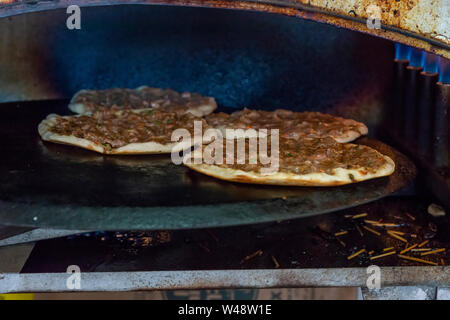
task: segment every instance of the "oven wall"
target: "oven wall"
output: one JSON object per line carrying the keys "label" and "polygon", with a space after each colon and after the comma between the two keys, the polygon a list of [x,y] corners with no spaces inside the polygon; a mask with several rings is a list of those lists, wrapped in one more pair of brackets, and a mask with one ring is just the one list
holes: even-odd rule
{"label": "oven wall", "polygon": [[376,127],[379,120],[381,107],[385,104],[385,91],[390,86],[394,50],[391,42],[355,32],[297,18],[263,13],[218,9],[129,5],[119,6],[81,8],[81,30],[67,30],[66,25],[67,14],[64,9],[10,17],[0,21],[0,102],[60,98],[69,98],[77,91],[84,88],[135,87],[144,84],[157,87],[168,87],[181,91],[194,91],[215,97],[221,106],[232,107],[289,108],[297,110],[318,110],[353,117]]}

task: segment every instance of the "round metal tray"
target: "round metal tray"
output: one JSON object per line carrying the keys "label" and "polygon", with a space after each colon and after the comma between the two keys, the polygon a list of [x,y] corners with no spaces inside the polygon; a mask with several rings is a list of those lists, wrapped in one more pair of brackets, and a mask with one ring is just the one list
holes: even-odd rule
{"label": "round metal tray", "polygon": [[192,171],[185,167],[174,165],[168,155],[120,156],[106,156],[78,148],[42,142],[37,132],[37,124],[49,113],[67,113],[67,101],[38,102],[0,105],[0,131],[3,143],[0,165],[0,225],[9,225],[78,230],[146,230],[212,227],[249,224],[303,217],[335,211],[373,201],[386,196],[409,184],[415,178],[415,168],[412,162],[395,150],[379,141],[367,138],[358,139],[357,143],[366,144],[393,158],[396,164],[396,171],[392,176],[340,187],[281,187],[239,184],[221,181]]}

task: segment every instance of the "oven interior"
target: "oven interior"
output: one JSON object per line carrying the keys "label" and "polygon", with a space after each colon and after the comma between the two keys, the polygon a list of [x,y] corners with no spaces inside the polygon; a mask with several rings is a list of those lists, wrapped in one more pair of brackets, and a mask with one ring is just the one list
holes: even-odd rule
{"label": "oven interior", "polygon": [[[82,30],[69,30],[65,27],[66,13],[61,9],[0,18],[0,89],[2,136],[7,138],[22,121],[28,125],[49,111],[65,114],[68,100],[78,90],[147,85],[196,92],[215,97],[220,109],[228,111],[245,107],[269,110],[283,108],[299,111],[320,111],[354,119],[368,124],[370,138],[383,142],[404,154],[414,165],[408,165],[405,170],[417,174],[400,188],[368,203],[357,203],[349,208],[311,217],[264,222],[241,225],[201,228],[186,227],[181,230],[151,230],[141,227],[122,229],[76,229],[90,232],[37,242],[23,269],[22,273],[61,272],[75,260],[85,272],[144,271],[327,268],[364,267],[372,263],[370,251],[383,252],[384,248],[395,247],[398,252],[406,248],[404,242],[387,234],[376,235],[350,216],[367,212],[367,219],[397,224],[414,242],[430,240],[435,248],[447,248],[447,252],[431,259],[437,265],[448,265],[450,240],[448,216],[436,217],[428,214],[428,205],[435,203],[449,211],[448,115],[450,91],[445,83],[445,58],[427,58],[427,54],[373,36],[312,21],[267,13],[205,8],[127,5],[82,8]],[[107,178],[111,168],[122,164],[86,153],[78,157],[77,170],[82,170],[83,161],[92,161],[102,168],[102,176]],[[13,235],[41,227],[37,221],[16,225],[10,221],[2,228],[4,241]],[[5,201],[12,200],[26,183],[27,177],[21,175],[13,188],[10,182],[3,181]],[[393,255],[376,261],[379,266],[423,266],[420,262],[402,260]],[[162,187],[161,198],[179,207],[187,204],[177,201],[179,191]],[[44,144],[42,148],[57,156],[72,156],[69,148],[56,150]],[[2,170],[9,170],[15,155],[7,154],[2,156]],[[24,167],[35,159],[33,154],[17,153]],[[99,178],[106,188],[120,188],[113,179]],[[367,251],[350,261],[347,257],[362,248]],[[22,128],[35,143],[38,138],[31,129]],[[291,191],[283,189],[271,191],[278,198]],[[246,200],[234,193],[228,201]],[[420,75],[424,67],[431,68],[430,75]],[[349,231],[343,238],[334,234]],[[348,189],[347,198],[356,191]],[[236,187],[231,184],[224,187],[231,190]],[[251,211],[250,205],[239,210]],[[32,197],[34,191],[23,189]],[[86,186],[74,186],[75,191]],[[205,189],[212,188],[206,181]]]}

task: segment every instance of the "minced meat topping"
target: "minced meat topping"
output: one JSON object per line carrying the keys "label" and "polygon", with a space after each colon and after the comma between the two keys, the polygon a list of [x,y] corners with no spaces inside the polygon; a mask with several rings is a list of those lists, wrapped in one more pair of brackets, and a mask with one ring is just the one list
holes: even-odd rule
{"label": "minced meat topping", "polygon": [[157,142],[162,144],[171,143],[171,135],[174,129],[185,128],[193,135],[194,121],[202,121],[203,131],[208,126],[203,119],[195,117],[189,114],[181,114],[164,112],[157,110],[148,110],[137,112],[130,110],[124,110],[118,111],[114,109],[106,108],[100,108],[91,115],[86,115],[67,117],[58,117],[56,125],[49,129],[53,132],[62,135],[72,135],[76,137],[85,139],[100,144],[109,149],[114,148],[118,148],[131,143]]}
{"label": "minced meat topping", "polygon": [[[371,173],[375,172],[386,163],[385,158],[375,150],[367,146],[347,143],[338,143],[330,137],[312,139],[308,138],[292,139],[280,138],[279,143],[279,171],[297,174],[322,173],[334,174],[334,169],[338,168],[351,169],[359,169],[364,168],[364,170]],[[234,164],[226,164],[227,151],[225,141],[223,144],[223,163],[217,165],[221,167],[232,168],[247,171],[259,172],[262,167],[267,167],[270,165],[264,165],[258,160],[249,161],[249,139],[245,139],[246,148],[245,155],[245,164],[236,164],[238,146],[236,141],[234,149]],[[270,158],[270,137],[267,140],[267,154]]]}
{"label": "minced meat topping", "polygon": [[231,114],[221,113],[216,113],[209,115],[205,118],[210,125],[214,127],[224,129],[224,128],[243,129],[251,128],[256,129],[279,129],[281,137],[296,139],[300,137],[315,138],[330,136],[334,138],[339,137],[350,131],[360,132],[362,134],[366,133],[361,131],[364,125],[355,121],[317,112],[295,112],[288,110],[280,109],[273,111],[267,111],[244,109]]}
{"label": "minced meat topping", "polygon": [[161,108],[168,112],[176,112],[183,113],[192,108],[206,104],[215,106],[215,102],[213,98],[203,96],[197,93],[193,93],[189,92],[179,93],[171,89],[162,89],[143,86],[137,89],[117,88],[102,90],[84,90],[77,94],[70,103],[82,103],[90,111],[96,111],[100,107],[115,107],[121,109],[140,109],[153,108],[157,109]]}

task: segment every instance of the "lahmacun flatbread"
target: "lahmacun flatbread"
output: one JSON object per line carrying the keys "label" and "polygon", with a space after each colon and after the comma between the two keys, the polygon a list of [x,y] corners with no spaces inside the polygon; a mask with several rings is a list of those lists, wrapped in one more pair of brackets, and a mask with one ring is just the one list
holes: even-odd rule
{"label": "lahmacun flatbread", "polygon": [[[330,137],[313,139],[309,138],[293,139],[279,138],[279,157],[278,170],[270,173],[263,173],[261,168],[267,168],[268,165],[263,165],[258,161],[250,161],[249,152],[246,153],[245,163],[240,164],[236,163],[237,156],[233,157],[236,161],[232,164],[226,164],[226,139],[223,140],[223,160],[220,164],[208,162],[205,152],[203,152],[201,161],[195,162],[192,156],[184,158],[184,164],[193,170],[223,180],[244,183],[290,186],[336,186],[348,184],[390,175],[395,171],[395,162],[390,158],[367,146],[347,143],[339,143]],[[246,150],[248,151],[248,139],[246,139]],[[237,142],[233,151],[237,153]]]}
{"label": "lahmacun flatbread", "polygon": [[169,113],[156,110],[116,110],[108,108],[102,108],[90,115],[60,116],[55,114],[51,114],[39,124],[38,129],[40,135],[43,140],[56,143],[72,145],[105,154],[150,154],[169,153],[183,150],[192,146],[191,141],[173,142],[170,137],[174,129],[185,128],[193,135],[194,129],[194,121],[201,121],[203,129],[208,127],[205,121],[190,114]]}
{"label": "lahmacun flatbread", "polygon": [[359,137],[368,133],[368,128],[362,123],[350,119],[346,119],[318,112],[294,112],[289,110],[279,109],[272,111],[253,110],[245,108],[245,109],[228,114],[224,113],[214,113],[205,117],[209,125],[218,129],[225,135],[225,129],[229,128],[236,129],[279,129],[281,137],[293,139],[304,138],[323,138],[329,136],[341,143],[351,142]]}
{"label": "lahmacun flatbread", "polygon": [[179,93],[171,89],[164,89],[142,86],[136,89],[120,88],[114,88],[102,90],[81,90],[74,95],[69,105],[69,109],[74,112],[80,114],[84,114],[94,112],[101,107],[114,107],[120,109],[146,109],[150,108],[163,110],[167,112],[186,113],[190,113],[199,117],[212,113],[218,107],[214,98],[203,96],[197,93],[193,93],[189,92]]}

